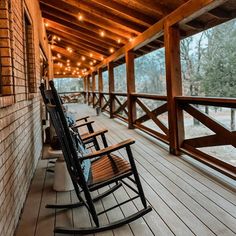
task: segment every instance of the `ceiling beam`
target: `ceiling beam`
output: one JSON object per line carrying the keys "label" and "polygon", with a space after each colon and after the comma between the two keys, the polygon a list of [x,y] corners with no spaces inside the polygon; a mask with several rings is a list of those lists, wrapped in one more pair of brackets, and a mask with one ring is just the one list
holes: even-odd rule
{"label": "ceiling beam", "polygon": [[[131,50],[135,50],[143,46],[157,38],[163,35],[164,25],[168,27],[172,26],[176,24],[185,24],[199,16],[205,13],[226,2],[228,0],[217,0],[219,1],[211,0],[190,0],[182,5],[174,11],[146,30],[145,32],[138,36],[131,42],[127,44],[121,48],[109,57],[107,58],[94,69],[97,69],[103,67],[112,61],[115,61],[120,58],[124,56],[127,51]],[[92,73],[92,71],[89,72]]]}
{"label": "ceiling beam", "polygon": [[[85,0],[57,0],[56,2],[58,3],[62,3],[63,5],[63,9],[67,11],[71,9],[71,7],[83,15],[85,21],[92,22],[90,23],[108,24],[110,25],[112,20],[112,24],[114,28],[115,27],[122,29],[121,30],[129,32],[133,34],[137,34],[137,35],[145,30],[146,28],[145,26],[138,24],[129,20],[130,19],[122,18],[121,16],[112,14],[110,11],[100,7],[100,6],[96,5],[89,1]],[[55,4],[55,0],[41,0],[41,2],[47,2],[45,3],[51,2]]]}
{"label": "ceiling beam", "polygon": [[171,11],[172,10],[165,5],[158,3],[160,2],[155,1],[151,0],[153,1],[147,0],[131,0],[129,1],[133,3],[133,4],[137,4],[141,9],[144,6],[149,9],[156,12],[157,15],[158,13],[158,16],[162,17],[170,13]]}
{"label": "ceiling beam", "polygon": [[111,30],[111,28],[113,32],[117,34],[124,35],[124,37],[128,38],[133,34],[139,34],[145,30],[145,28],[137,26],[136,24],[131,25],[130,27],[132,26],[132,29],[127,26],[126,20],[121,19],[120,23],[118,23],[112,20],[112,15],[109,13],[111,15],[109,19],[104,17],[104,12],[98,11],[101,13],[99,14],[95,14],[96,12],[96,8],[95,11],[89,7],[83,7],[84,4],[79,1],[75,0],[71,1],[64,1],[56,0],[58,1],[50,0],[41,0],[41,6],[45,5],[45,6],[53,8],[67,14],[69,14],[75,17],[78,22],[78,17],[79,13],[83,16],[83,20],[79,22],[84,23],[89,23],[105,30]]}
{"label": "ceiling beam", "polygon": [[89,30],[93,33],[95,33],[99,36],[101,31],[107,32],[106,33],[106,37],[109,38],[114,39],[112,40],[117,41],[117,39],[120,39],[123,44],[127,43],[131,35],[131,33],[120,29],[115,27],[111,24],[109,24],[109,26],[102,24],[100,24],[96,23],[96,24],[85,21],[87,20],[79,21],[78,18],[78,12],[76,9],[76,13],[72,11],[73,7],[72,9],[71,7],[69,11],[66,11],[58,7],[54,7],[56,6],[48,4],[42,3],[41,4],[41,9],[44,11],[42,12],[64,20],[67,21],[72,22],[76,25],[84,29]]}
{"label": "ceiling beam", "polygon": [[61,17],[55,16],[51,14],[44,12],[43,11],[42,16],[45,18],[50,20],[67,27],[72,29],[78,33],[76,34],[84,37],[82,38],[86,38],[90,41],[94,41],[98,42],[98,46],[100,43],[111,47],[119,48],[118,47],[118,45],[116,41],[108,38],[105,40],[98,34],[83,28],[77,25],[72,22],[66,20]]}
{"label": "ceiling beam", "polygon": [[95,52],[104,56],[110,55],[110,54],[107,49],[107,45],[102,45],[100,44],[99,46],[92,41],[92,42],[83,39],[79,36],[76,34],[78,33],[61,25],[53,22],[49,21],[49,27],[47,28],[47,32],[52,35],[56,35],[67,41],[69,40],[71,43],[72,44],[77,44],[79,48],[80,47],[84,49],[84,50],[91,51]]}
{"label": "ceiling beam", "polygon": [[52,52],[59,53],[64,56],[68,59],[82,63],[81,64],[80,68],[81,67],[85,67],[87,68],[92,67],[87,63],[88,59],[86,57],[86,61],[82,61],[81,56],[81,55],[74,52],[71,53],[66,50],[66,49],[62,47],[54,46],[54,49],[53,47]]}

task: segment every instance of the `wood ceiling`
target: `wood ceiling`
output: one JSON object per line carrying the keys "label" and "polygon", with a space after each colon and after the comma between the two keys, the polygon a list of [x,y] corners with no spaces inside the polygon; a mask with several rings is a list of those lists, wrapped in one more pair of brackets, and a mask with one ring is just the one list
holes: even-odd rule
{"label": "wood ceiling", "polygon": [[[54,61],[54,69],[55,77],[67,76],[75,74],[71,77],[80,75],[91,67],[94,67],[117,50],[141,34],[151,26],[172,12],[183,4],[188,0],[90,0],[40,0],[40,5],[50,44]],[[226,1],[222,1],[222,5],[208,12],[185,24],[180,24],[181,32],[183,38],[236,17],[236,4],[235,0],[230,0]],[[163,45],[163,37],[161,36],[145,45],[135,51],[137,57],[164,46]],[[116,65],[120,64],[124,62],[124,57],[116,61]]]}

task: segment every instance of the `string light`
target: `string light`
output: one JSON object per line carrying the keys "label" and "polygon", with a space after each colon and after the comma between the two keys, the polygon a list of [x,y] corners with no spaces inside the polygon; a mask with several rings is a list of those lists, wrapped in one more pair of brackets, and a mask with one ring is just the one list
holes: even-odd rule
{"label": "string light", "polygon": [[78,20],[81,21],[83,20],[83,16],[80,12],[78,15]]}
{"label": "string light", "polygon": [[68,63],[71,61],[68,59],[67,62]]}
{"label": "string light", "polygon": [[57,37],[58,41],[61,41],[61,38],[59,36],[58,39]]}
{"label": "string light", "polygon": [[91,60],[89,63],[92,67],[93,63]]}
{"label": "string light", "polygon": [[86,58],[83,56],[81,57],[82,61],[85,61]]}
{"label": "string light", "polygon": [[109,50],[112,54],[114,52],[114,48],[110,48]]}
{"label": "string light", "polygon": [[56,74],[59,74],[59,72],[56,72]]}
{"label": "string light", "polygon": [[57,54],[57,57],[60,58],[61,58],[61,56],[58,52]]}
{"label": "string light", "polygon": [[94,59],[93,62],[94,63],[98,62]]}
{"label": "string light", "polygon": [[91,53],[88,55],[91,57],[93,57],[93,54]]}
{"label": "string light", "polygon": [[104,59],[103,55],[102,57],[101,55],[101,61],[105,60]]}
{"label": "string light", "polygon": [[51,49],[54,49],[54,45],[51,45]]}
{"label": "string light", "polygon": [[121,38],[117,39],[118,44],[122,43],[121,42],[121,39],[119,39]]}
{"label": "string light", "polygon": [[45,26],[46,27],[50,26],[49,25],[46,21]]}
{"label": "string light", "polygon": [[54,40],[57,38],[54,34],[53,39]]}
{"label": "string light", "polygon": [[67,74],[65,73],[67,72],[63,72],[63,75]]}
{"label": "string light", "polygon": [[78,61],[77,66],[80,66],[82,64],[79,62]]}
{"label": "string light", "polygon": [[101,31],[100,34],[101,37],[104,37],[105,36],[105,32],[103,31]]}

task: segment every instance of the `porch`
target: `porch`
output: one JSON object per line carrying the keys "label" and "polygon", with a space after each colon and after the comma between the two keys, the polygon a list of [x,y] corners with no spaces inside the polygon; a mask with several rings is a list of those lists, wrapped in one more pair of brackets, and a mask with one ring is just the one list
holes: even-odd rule
{"label": "porch", "polygon": [[[70,104],[69,108],[80,113],[80,115],[90,115],[91,119],[95,121],[95,128],[107,128],[109,131],[106,136],[110,145],[128,138],[135,138],[136,142],[132,148],[147,200],[154,210],[144,217],[130,224],[114,230],[101,233],[98,235],[188,235],[236,235],[236,211],[235,182],[231,179],[208,167],[186,156],[179,157],[169,154],[168,147],[161,143],[139,131],[127,129],[126,124],[110,119],[104,113],[97,117],[94,110],[86,105]],[[15,236],[53,235],[54,226],[87,226],[91,224],[90,218],[86,209],[84,208],[62,211],[56,211],[44,208],[47,203],[63,203],[76,201],[76,197],[73,191],[61,193],[52,190],[53,178],[53,174],[45,170],[51,165],[47,159],[44,159],[39,161],[31,186]],[[132,194],[125,186],[119,191],[97,203],[97,209],[102,210],[111,206],[116,202],[122,201]],[[127,208],[122,207],[118,208],[110,214],[105,214],[102,220],[105,223],[131,213],[137,208],[141,206],[139,201],[134,200]]]}

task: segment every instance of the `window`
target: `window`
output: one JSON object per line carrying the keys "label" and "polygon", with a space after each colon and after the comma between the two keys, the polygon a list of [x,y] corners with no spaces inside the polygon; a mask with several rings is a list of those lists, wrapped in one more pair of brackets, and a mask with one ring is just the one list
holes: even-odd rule
{"label": "window", "polygon": [[35,59],[33,37],[33,30],[31,22],[29,17],[28,14],[25,14],[24,19],[24,62],[25,82],[25,89],[26,93],[35,93],[36,91],[36,84],[35,65]]}

